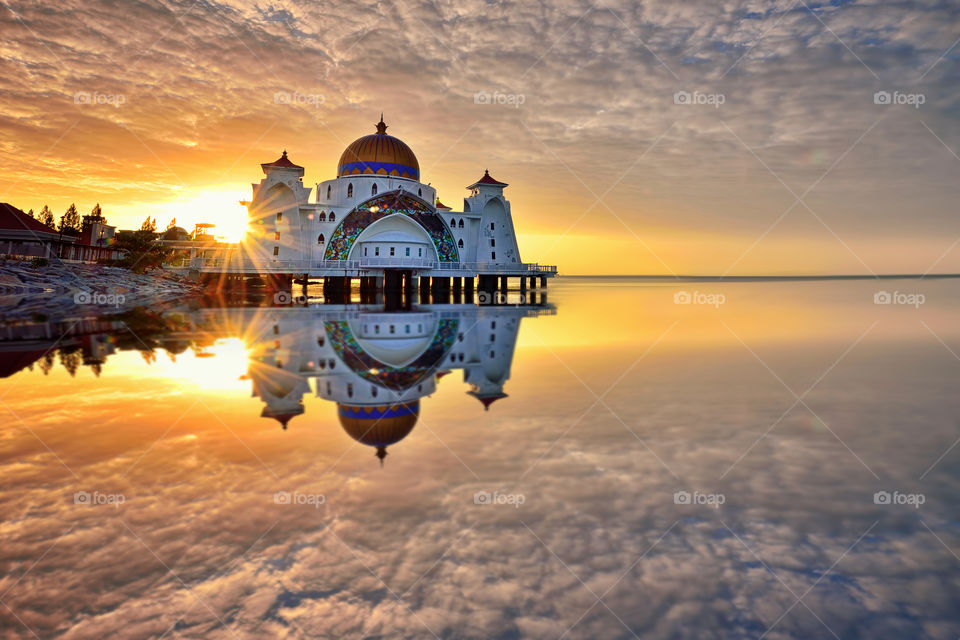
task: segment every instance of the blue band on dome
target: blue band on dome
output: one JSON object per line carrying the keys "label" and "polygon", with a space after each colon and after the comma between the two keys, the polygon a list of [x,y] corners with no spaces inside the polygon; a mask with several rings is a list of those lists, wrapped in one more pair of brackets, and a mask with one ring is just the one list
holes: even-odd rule
{"label": "blue band on dome", "polygon": [[338,412],[340,416],[349,418],[370,419],[376,420],[385,418],[400,417],[419,413],[419,401],[397,405],[363,406],[363,407],[339,405]]}
{"label": "blue band on dome", "polygon": [[396,170],[400,175],[407,174],[414,179],[419,179],[419,170],[415,168],[405,165],[392,163],[368,161],[369,162],[355,162],[338,165],[338,176],[350,175],[355,170],[359,169],[361,175],[369,169],[375,174],[381,169],[384,169],[389,175],[391,171]]}

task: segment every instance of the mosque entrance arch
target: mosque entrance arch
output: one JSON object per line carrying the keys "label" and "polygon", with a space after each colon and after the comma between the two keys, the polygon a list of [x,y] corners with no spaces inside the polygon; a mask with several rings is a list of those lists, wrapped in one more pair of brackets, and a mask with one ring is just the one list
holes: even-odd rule
{"label": "mosque entrance arch", "polygon": [[[372,264],[379,262],[415,265],[439,261],[432,238],[423,228],[409,217],[402,214],[392,214],[373,223],[361,232],[356,239],[349,255],[350,260],[366,261]],[[378,260],[389,257],[390,261]]]}

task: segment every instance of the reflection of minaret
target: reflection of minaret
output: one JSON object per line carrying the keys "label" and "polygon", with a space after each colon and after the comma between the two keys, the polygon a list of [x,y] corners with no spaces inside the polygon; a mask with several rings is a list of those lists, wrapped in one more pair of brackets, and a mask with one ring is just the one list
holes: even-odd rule
{"label": "reflection of minaret", "polygon": [[306,379],[296,374],[277,367],[275,363],[265,362],[250,362],[249,375],[253,383],[253,395],[262,399],[266,404],[260,416],[275,418],[285,430],[289,421],[294,417],[304,412],[302,397],[311,390]]}
{"label": "reflection of minaret", "polygon": [[466,336],[471,357],[464,368],[464,381],[471,385],[471,390],[467,392],[481,401],[486,411],[495,400],[507,397],[503,390],[503,386],[510,376],[510,369],[519,329],[519,320],[517,316],[484,311],[478,314],[476,321]]}
{"label": "reflection of minaret", "polygon": [[253,395],[266,402],[261,416],[275,418],[285,430],[290,420],[304,412],[302,397],[311,390],[306,376],[312,374],[316,366],[316,353],[311,341],[307,323],[302,315],[268,312],[260,317],[258,341],[250,354],[249,376],[253,383]]}

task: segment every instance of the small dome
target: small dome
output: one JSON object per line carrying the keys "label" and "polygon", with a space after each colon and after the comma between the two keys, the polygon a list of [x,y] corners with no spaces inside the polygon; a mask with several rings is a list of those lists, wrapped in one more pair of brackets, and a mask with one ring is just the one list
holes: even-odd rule
{"label": "small dome", "polygon": [[337,177],[355,175],[380,175],[407,178],[416,180],[420,177],[418,160],[411,149],[402,140],[386,134],[387,127],[382,118],[377,125],[377,132],[360,138],[351,143],[342,154],[338,164]]}

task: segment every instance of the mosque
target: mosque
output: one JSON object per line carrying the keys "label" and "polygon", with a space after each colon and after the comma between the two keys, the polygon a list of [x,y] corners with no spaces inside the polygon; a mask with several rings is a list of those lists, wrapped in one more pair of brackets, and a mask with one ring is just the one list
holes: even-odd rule
{"label": "mosque", "polygon": [[361,277],[383,286],[415,286],[417,278],[472,290],[475,276],[480,278],[480,289],[506,288],[508,277],[519,278],[520,288],[546,286],[546,279],[556,274],[556,267],[522,262],[509,202],[503,193],[507,185],[486,172],[466,187],[468,193],[459,212],[439,201],[435,187],[423,182],[417,157],[405,142],[389,134],[382,115],[374,133],[359,138],[346,147],[338,161],[336,177],[316,184],[315,191],[303,184],[305,168],[294,163],[285,150],[277,160],[260,165],[265,177],[252,186],[253,196],[248,203],[248,231],[243,243],[244,257],[240,263],[214,265],[223,271],[287,274],[329,278]]}

